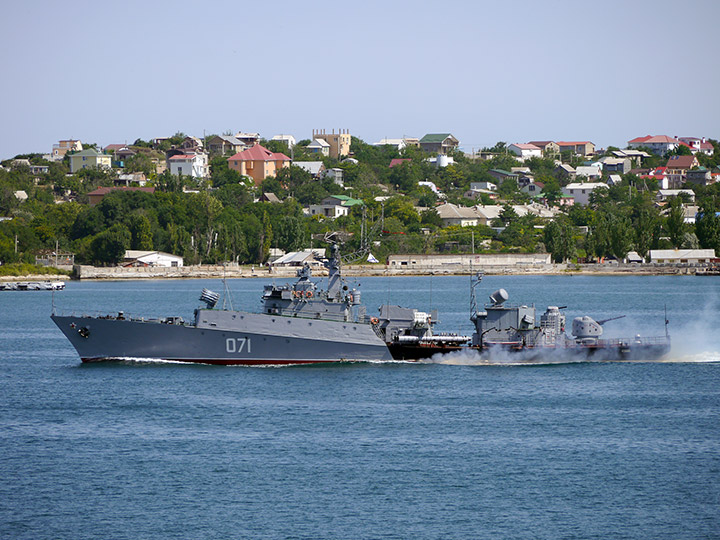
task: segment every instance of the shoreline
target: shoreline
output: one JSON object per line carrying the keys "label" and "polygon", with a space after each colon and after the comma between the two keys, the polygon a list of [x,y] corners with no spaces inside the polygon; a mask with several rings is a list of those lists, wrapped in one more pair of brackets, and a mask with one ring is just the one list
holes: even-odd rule
{"label": "shoreline", "polygon": [[[487,265],[472,267],[442,267],[400,268],[383,265],[348,265],[343,268],[343,275],[351,277],[453,276],[471,275],[481,271],[486,275],[496,275],[609,276],[718,275],[711,273],[702,274],[708,267],[688,265],[651,265],[545,264],[532,266],[518,265]],[[42,274],[21,276],[1,276],[0,282],[47,281],[103,281],[165,279],[204,279],[283,278],[294,278],[299,267],[273,267],[269,272],[267,267],[203,265],[166,268],[152,267],[95,267],[83,265],[76,265],[73,270],[73,275]],[[326,268],[313,268],[313,275],[318,276],[327,276]]]}

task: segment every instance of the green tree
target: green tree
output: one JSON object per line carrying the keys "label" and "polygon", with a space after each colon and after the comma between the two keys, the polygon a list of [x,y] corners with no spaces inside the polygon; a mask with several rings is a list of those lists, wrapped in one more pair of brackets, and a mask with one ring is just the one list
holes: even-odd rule
{"label": "green tree", "polygon": [[559,217],[545,226],[544,233],[544,241],[546,248],[552,255],[553,262],[561,263],[573,258],[576,254],[576,248],[574,238],[574,230],[572,224],[567,218]]}
{"label": "green tree", "polygon": [[125,252],[130,247],[131,237],[130,231],[123,224],[115,224],[108,230],[100,233],[93,238],[90,243],[90,252],[93,263],[103,265],[116,264],[123,260]]}
{"label": "green tree", "polygon": [[637,252],[641,257],[646,258],[656,239],[656,235],[658,220],[655,212],[648,208],[640,209],[640,211],[634,225],[635,241],[635,248]]}
{"label": "green tree", "polygon": [[695,224],[695,230],[699,243],[700,247],[707,249],[715,249],[716,256],[720,255],[720,216],[717,215],[716,207],[711,202],[701,208]]}
{"label": "green tree", "polygon": [[681,201],[676,197],[670,198],[670,209],[665,220],[664,226],[673,247],[677,249],[681,247],[685,232],[686,232],[686,225],[684,221],[684,212]]}

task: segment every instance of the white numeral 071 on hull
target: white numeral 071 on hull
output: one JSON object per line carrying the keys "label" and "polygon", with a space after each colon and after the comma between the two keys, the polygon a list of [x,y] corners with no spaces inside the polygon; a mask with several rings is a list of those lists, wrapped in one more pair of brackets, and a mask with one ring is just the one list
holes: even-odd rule
{"label": "white numeral 071 on hull", "polygon": [[251,353],[251,342],[250,338],[226,338],[226,353],[243,353],[246,345],[247,345],[247,353]]}

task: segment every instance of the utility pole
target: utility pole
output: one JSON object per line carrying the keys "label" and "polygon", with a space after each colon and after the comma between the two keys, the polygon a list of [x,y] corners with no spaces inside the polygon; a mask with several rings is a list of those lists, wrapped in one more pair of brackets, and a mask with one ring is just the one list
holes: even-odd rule
{"label": "utility pole", "polygon": [[16,233],[15,235],[15,243],[14,250],[17,255],[18,249],[18,238]]}

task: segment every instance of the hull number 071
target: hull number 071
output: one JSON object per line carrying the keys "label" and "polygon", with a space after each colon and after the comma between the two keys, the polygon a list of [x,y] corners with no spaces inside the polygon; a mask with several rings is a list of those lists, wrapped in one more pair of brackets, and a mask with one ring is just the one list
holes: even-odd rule
{"label": "hull number 071", "polygon": [[226,353],[241,353],[245,352],[245,348],[247,353],[251,353],[251,342],[250,338],[226,338]]}

